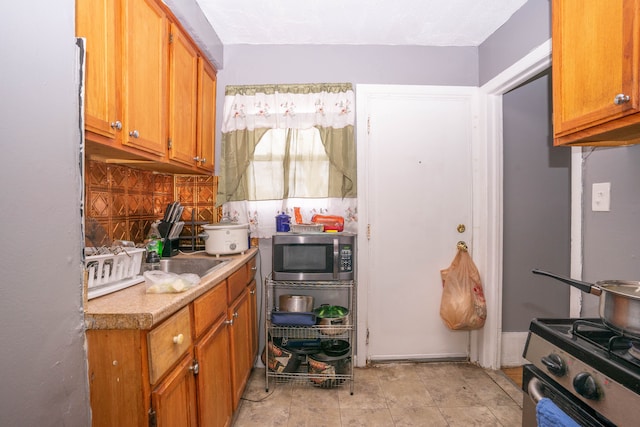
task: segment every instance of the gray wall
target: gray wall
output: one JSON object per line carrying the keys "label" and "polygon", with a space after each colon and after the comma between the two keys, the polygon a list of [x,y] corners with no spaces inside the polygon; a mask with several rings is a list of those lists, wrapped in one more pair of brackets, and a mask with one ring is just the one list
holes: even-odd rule
{"label": "gray wall", "polygon": [[[584,256],[583,279],[590,282],[612,279],[640,280],[640,167],[640,145],[626,147],[604,148],[583,148],[584,163],[583,245]],[[592,193],[592,184],[602,182],[611,182],[611,206],[609,212],[595,212],[591,211]],[[598,317],[598,298],[584,293],[582,315],[586,317]]]}
{"label": "gray wall", "polygon": [[0,185],[2,192],[0,233],[4,248],[0,263],[0,323],[2,379],[0,386],[0,426],[89,426],[88,385],[84,347],[82,300],[79,143],[78,98],[75,80],[75,0],[44,1],[2,1],[0,13],[5,18],[0,29],[2,66],[0,84],[0,129],[2,153],[0,164]]}
{"label": "gray wall", "polygon": [[503,316],[502,327],[505,332],[527,331],[532,317],[560,318],[569,316],[569,287],[553,280],[531,274],[531,268],[540,268],[568,276],[570,267],[570,149],[552,146],[551,103],[551,78],[548,72],[536,79],[511,91],[503,96],[504,133],[504,201]]}
{"label": "gray wall", "polygon": [[486,83],[541,44],[551,37],[551,23],[550,0],[529,0],[500,28],[479,46],[479,80],[481,85]]}
{"label": "gray wall", "polygon": [[[224,62],[226,67],[218,72],[218,83],[217,104],[219,108],[217,119],[217,141],[221,141],[221,128],[225,89],[226,85],[332,82],[350,82],[356,84],[452,85],[467,86],[478,86],[478,68],[477,47],[418,47],[396,46],[339,46],[317,45],[302,46],[294,45],[231,45],[225,47]],[[220,144],[216,145],[216,159],[220,158]],[[219,161],[215,169],[219,173]]]}

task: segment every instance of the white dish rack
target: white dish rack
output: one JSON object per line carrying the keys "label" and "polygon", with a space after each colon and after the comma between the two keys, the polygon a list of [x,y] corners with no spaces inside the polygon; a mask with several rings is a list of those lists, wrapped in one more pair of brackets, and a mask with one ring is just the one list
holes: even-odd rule
{"label": "white dish rack", "polygon": [[96,248],[88,247],[85,250],[85,268],[88,274],[87,285],[87,298],[90,299],[105,295],[141,282],[145,279],[140,273],[144,248],[121,248],[119,253],[95,254],[97,252]]}

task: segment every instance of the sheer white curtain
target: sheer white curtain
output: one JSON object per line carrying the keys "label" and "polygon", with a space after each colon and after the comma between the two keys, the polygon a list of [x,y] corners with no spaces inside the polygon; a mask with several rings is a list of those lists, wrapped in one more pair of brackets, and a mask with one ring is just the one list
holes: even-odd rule
{"label": "sheer white curtain", "polygon": [[306,85],[231,86],[226,91],[223,124],[222,168],[217,202],[223,205],[223,214],[237,221],[250,223],[252,237],[269,238],[275,231],[275,216],[283,212],[293,217],[294,208],[299,206],[304,222],[309,222],[314,214],[339,215],[345,217],[345,230],[355,232],[357,228],[356,187],[353,93],[351,84],[318,84]]}

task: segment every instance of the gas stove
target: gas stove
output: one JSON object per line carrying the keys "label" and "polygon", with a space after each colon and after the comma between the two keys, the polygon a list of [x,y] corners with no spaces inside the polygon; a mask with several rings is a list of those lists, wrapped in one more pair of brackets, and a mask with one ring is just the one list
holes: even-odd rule
{"label": "gas stove", "polygon": [[[553,397],[554,403],[577,420],[580,425],[624,426],[638,425],[640,420],[640,340],[615,332],[603,324],[600,319],[534,319],[530,325],[529,334],[523,355],[531,364],[527,370],[526,379],[523,390],[532,397]],[[526,418],[531,415],[523,414],[523,425],[527,425]],[[585,419],[581,418],[580,413],[584,413]]]}

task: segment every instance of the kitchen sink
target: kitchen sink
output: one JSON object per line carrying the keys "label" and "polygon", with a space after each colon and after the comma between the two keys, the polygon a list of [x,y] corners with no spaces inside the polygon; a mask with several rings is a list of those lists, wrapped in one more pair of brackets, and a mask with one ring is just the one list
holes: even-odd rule
{"label": "kitchen sink", "polygon": [[194,273],[201,277],[215,270],[224,266],[229,260],[214,259],[208,258],[166,258],[160,260],[160,269],[165,272],[170,272],[178,274],[187,273]]}

